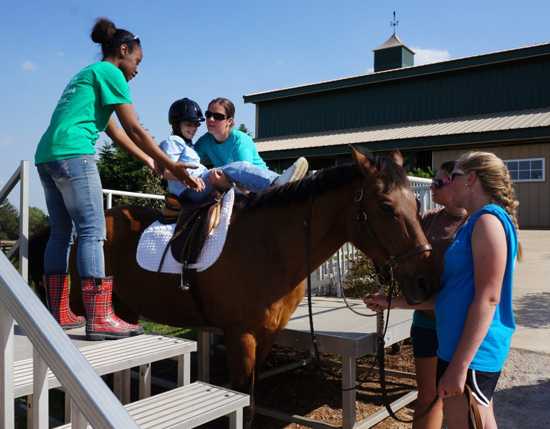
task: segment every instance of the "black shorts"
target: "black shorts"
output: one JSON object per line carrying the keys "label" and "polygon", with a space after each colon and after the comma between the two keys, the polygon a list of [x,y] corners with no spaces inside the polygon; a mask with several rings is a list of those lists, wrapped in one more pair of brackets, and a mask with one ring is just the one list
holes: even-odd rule
{"label": "black shorts", "polygon": [[[487,372],[468,369],[466,383],[470,388],[475,399],[482,405],[488,407],[491,401],[501,372]],[[437,384],[450,363],[438,358],[437,373]]]}
{"label": "black shorts", "polygon": [[411,329],[411,336],[413,348],[413,353],[415,358],[425,358],[436,357],[438,345],[436,330],[413,325]]}

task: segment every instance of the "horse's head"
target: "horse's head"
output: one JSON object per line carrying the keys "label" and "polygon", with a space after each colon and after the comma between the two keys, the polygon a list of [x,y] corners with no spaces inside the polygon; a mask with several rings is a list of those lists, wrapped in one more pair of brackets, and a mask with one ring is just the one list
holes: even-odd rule
{"label": "horse's head", "polygon": [[372,259],[379,273],[386,277],[393,272],[403,294],[409,303],[418,303],[427,299],[435,292],[436,284],[433,277],[431,247],[420,225],[419,204],[409,185],[405,171],[402,166],[403,158],[399,152],[373,160],[352,148],[353,156],[361,171],[363,176],[354,190],[353,219],[350,241]]}

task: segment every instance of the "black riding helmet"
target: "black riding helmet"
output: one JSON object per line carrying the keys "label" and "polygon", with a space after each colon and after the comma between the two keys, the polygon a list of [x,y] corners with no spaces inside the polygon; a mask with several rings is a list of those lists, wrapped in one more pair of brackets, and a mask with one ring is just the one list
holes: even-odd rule
{"label": "black riding helmet", "polygon": [[194,122],[203,122],[205,119],[203,115],[202,111],[199,105],[194,101],[187,98],[184,98],[173,102],[169,109],[169,122],[174,129],[183,121]]}

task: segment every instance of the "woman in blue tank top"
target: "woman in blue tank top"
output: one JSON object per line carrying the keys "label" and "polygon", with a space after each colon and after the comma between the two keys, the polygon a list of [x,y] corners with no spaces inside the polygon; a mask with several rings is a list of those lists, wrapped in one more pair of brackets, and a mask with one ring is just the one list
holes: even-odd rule
{"label": "woman in blue tank top", "polygon": [[[444,414],[448,429],[469,428],[469,414],[465,391],[467,385],[477,403],[484,429],[497,429],[492,404],[492,396],[509,351],[511,340],[515,327],[512,305],[513,274],[517,257],[521,255],[517,234],[517,203],[509,173],[502,160],[492,153],[484,152],[469,152],[460,157],[451,175],[451,183],[449,187],[452,192],[454,205],[465,208],[469,217],[457,233],[455,239],[445,253],[442,287],[437,296],[428,302],[412,307],[418,309],[435,308],[438,343],[438,394],[444,401]],[[387,303],[382,296],[369,296],[364,299],[370,309],[377,311],[387,307]],[[412,308],[399,297],[392,302],[392,308]]]}
{"label": "woman in blue tank top", "polygon": [[466,384],[476,401],[485,428],[496,428],[492,406],[492,395],[510,349],[511,338],[515,328],[512,304],[513,275],[517,257],[520,250],[517,235],[517,203],[509,173],[502,160],[492,153],[484,152],[470,152],[460,157],[456,168],[451,174],[451,189],[456,203],[467,210],[469,217],[446,252],[444,261],[443,286],[437,297],[435,306],[438,340],[438,395],[444,399],[444,411],[449,429],[468,427],[468,410],[464,392]]}

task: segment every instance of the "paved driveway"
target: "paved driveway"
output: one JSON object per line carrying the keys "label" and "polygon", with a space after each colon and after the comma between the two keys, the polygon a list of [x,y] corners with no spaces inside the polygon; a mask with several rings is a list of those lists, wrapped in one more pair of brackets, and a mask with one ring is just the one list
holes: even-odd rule
{"label": "paved driveway", "polygon": [[498,384],[494,399],[495,412],[499,429],[536,428],[550,428],[550,412],[549,408],[550,388],[550,231],[520,231],[520,238],[524,252],[524,260],[517,265],[514,289],[514,301],[517,329],[512,341],[512,349]]}
{"label": "paved driveway", "polygon": [[526,230],[520,232],[520,240],[523,247],[524,255],[523,261],[517,265],[514,289],[514,302],[517,330],[513,337],[512,346],[514,348],[546,353],[550,353],[550,231],[542,230]]}

